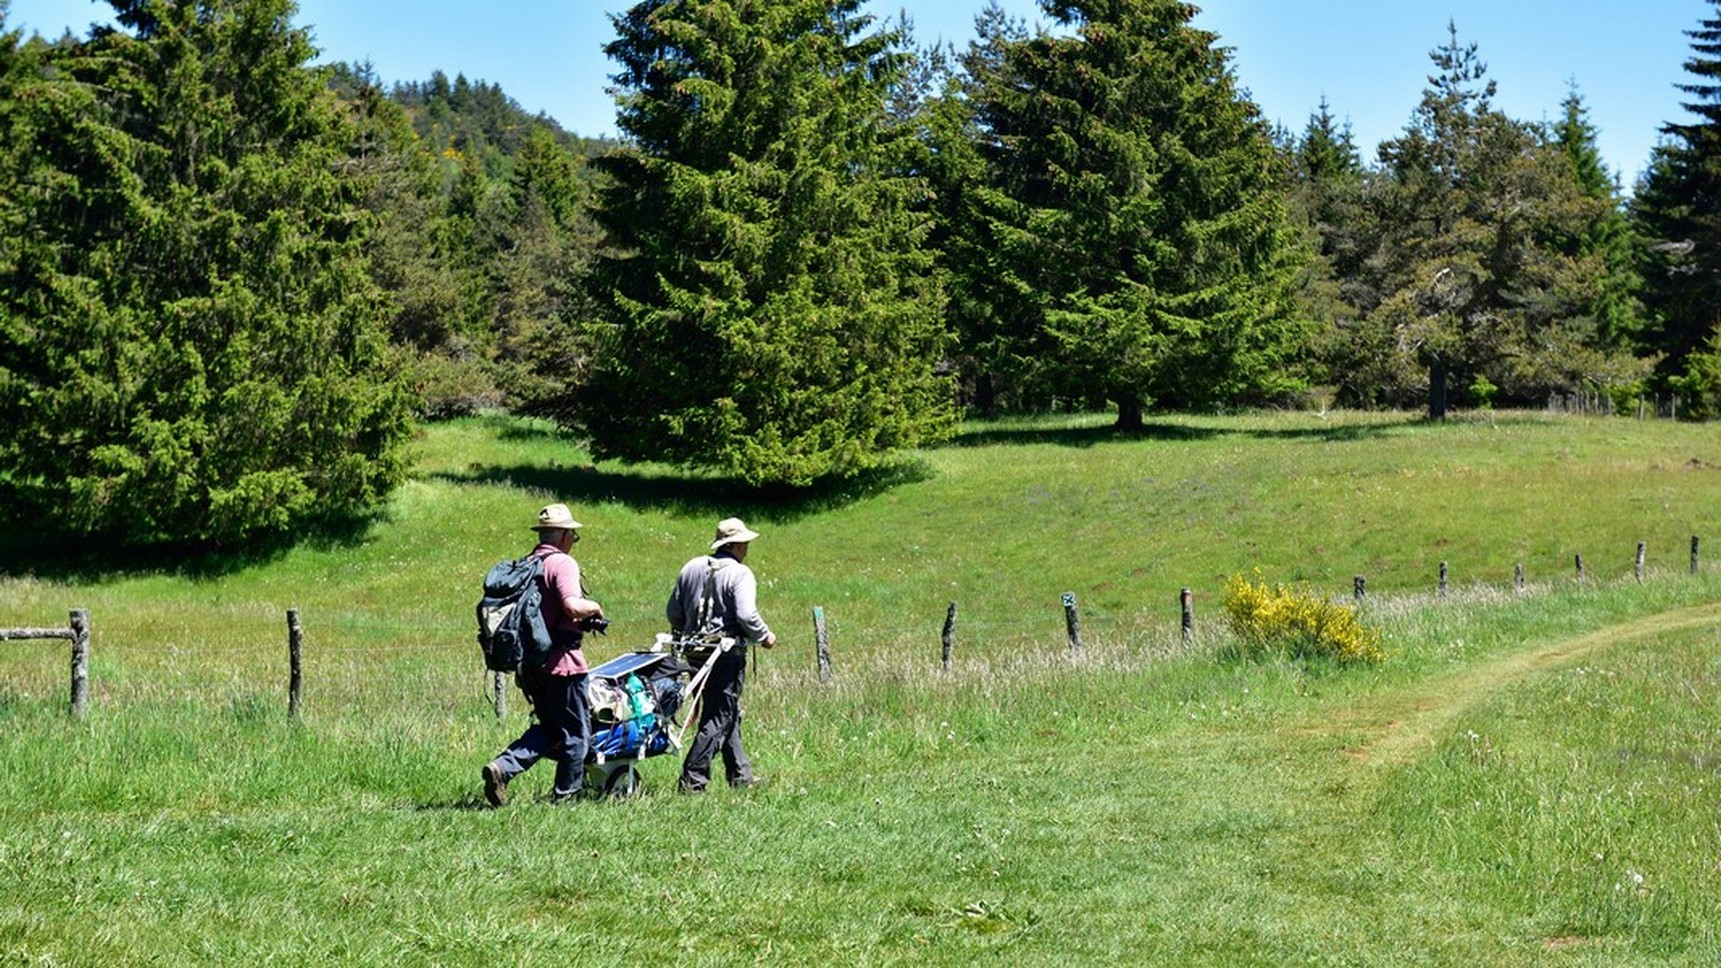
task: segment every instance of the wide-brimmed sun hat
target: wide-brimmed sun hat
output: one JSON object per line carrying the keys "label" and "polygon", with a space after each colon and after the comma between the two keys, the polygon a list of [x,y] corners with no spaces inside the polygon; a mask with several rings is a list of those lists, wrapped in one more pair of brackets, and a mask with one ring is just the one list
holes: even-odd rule
{"label": "wide-brimmed sun hat", "polygon": [[728,518],[719,522],[716,529],[715,538],[711,545],[711,550],[715,551],[725,545],[750,542],[758,538],[759,534],[747,528],[740,518]]}
{"label": "wide-brimmed sun hat", "polygon": [[538,514],[537,523],[532,526],[532,530],[576,530],[582,527],[580,523],[574,520],[567,505],[562,503],[555,503],[543,507]]}

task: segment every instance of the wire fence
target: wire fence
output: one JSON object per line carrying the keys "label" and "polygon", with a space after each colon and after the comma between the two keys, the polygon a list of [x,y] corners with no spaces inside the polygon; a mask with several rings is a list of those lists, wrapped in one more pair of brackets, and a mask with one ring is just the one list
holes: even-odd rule
{"label": "wire fence", "polygon": [[[290,718],[301,716],[307,680],[315,687],[340,682],[339,698],[348,701],[421,701],[426,695],[479,698],[500,718],[506,716],[507,677],[483,669],[471,623],[431,613],[406,617],[351,611],[308,613],[288,608],[284,619],[229,621],[219,634],[182,627],[185,638],[169,642],[121,623],[109,625],[85,609],[73,609],[66,627],[0,628],[0,640],[70,640],[71,649],[70,713],[83,717],[89,700],[93,637],[99,696],[116,699],[262,690],[273,694],[284,670]],[[1082,658],[1097,644],[1110,655],[1165,656],[1193,647],[1198,633],[1194,588],[1184,587],[1166,596],[1164,607],[1119,611],[1084,606],[1074,592],[1042,593],[1047,607],[1009,614],[964,611],[960,601],[907,623],[846,622],[842,611],[813,606],[806,650],[792,650],[807,672],[827,684],[845,664],[857,672],[880,669],[856,643],[868,643],[897,663],[905,654],[946,671],[961,663],[987,663],[1014,654]],[[49,687],[46,665],[0,654],[8,679],[0,679],[0,706],[12,695]],[[647,635],[633,646],[624,632],[613,637],[587,638],[588,651],[635,651],[650,647]],[[1446,599],[1452,586],[1447,562],[1441,561],[1436,583],[1426,592],[1397,596],[1407,600]],[[1356,602],[1378,602],[1360,574],[1349,591]],[[1640,583],[1646,579],[1646,545],[1638,543],[1632,573]],[[1573,559],[1568,580],[1591,581],[1581,554]],[[1700,539],[1691,536],[1688,571],[1700,573]],[[1525,568],[1515,564],[1511,593],[1526,594]],[[103,673],[116,676],[124,684],[102,682]]]}

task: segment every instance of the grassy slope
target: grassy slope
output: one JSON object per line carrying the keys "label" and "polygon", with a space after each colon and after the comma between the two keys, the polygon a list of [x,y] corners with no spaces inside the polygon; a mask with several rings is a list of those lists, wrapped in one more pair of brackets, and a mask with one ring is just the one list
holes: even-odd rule
{"label": "grassy slope", "polygon": [[[480,420],[436,428],[422,443],[421,473],[367,538],[206,573],[13,580],[0,584],[0,624],[56,625],[70,606],[89,606],[96,629],[92,716],[67,723],[60,646],[0,644],[0,883],[0,962],[262,961],[351,963],[638,962],[998,960],[1242,964],[1705,963],[1721,953],[1715,922],[1716,697],[1721,651],[1709,609],[1721,587],[1682,576],[1689,534],[1714,534],[1721,456],[1712,427],[1513,416],[1433,427],[1386,416],[1294,416],[1168,420],[1142,439],[1116,439],[1094,419],[984,426],[870,491],[774,504],[665,471],[588,467],[579,451],[514,424]],[[517,696],[505,725],[490,717],[467,628],[476,573],[523,546],[530,514],[549,495],[569,499],[589,529],[579,555],[618,625],[601,658],[654,632],[668,578],[722,514],[741,513],[767,536],[754,547],[764,607],[787,643],[760,660],[749,701],[749,745],[776,783],[764,794],[668,797],[674,764],[650,761],[644,801],[561,812],[534,801],[547,777],[527,776],[510,810],[475,810],[476,766],[521,727]],[[1208,645],[1221,577],[1251,568],[1341,592],[1366,573],[1396,659],[1365,673],[1222,665],[1175,647],[1176,589],[1194,587]],[[283,722],[284,608],[299,607],[308,629],[307,716],[297,729]],[[812,675],[807,609],[830,611],[839,678],[823,688]],[[1061,591],[1080,595],[1089,657],[1073,665],[1062,657]],[[961,603],[957,670],[936,673],[937,633],[948,601]],[[1505,584],[1521,559],[1537,584],[1523,602],[1470,581]],[[1424,596],[1443,558],[1460,584],[1445,604]],[[1637,540],[1650,543],[1650,582],[1624,582]],[[1584,553],[1593,582],[1569,582],[1572,554]]]}

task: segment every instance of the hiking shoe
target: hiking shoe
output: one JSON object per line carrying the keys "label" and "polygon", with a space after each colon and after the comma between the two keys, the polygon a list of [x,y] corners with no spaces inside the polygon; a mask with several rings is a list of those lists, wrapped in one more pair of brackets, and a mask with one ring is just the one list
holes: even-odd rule
{"label": "hiking shoe", "polygon": [[508,778],[503,774],[499,765],[494,762],[490,762],[483,767],[481,772],[484,788],[484,795],[487,802],[494,807],[500,807],[506,805]]}
{"label": "hiking shoe", "polygon": [[730,784],[733,788],[740,789],[757,789],[766,786],[769,780],[765,777],[756,775],[750,778],[733,782]]}

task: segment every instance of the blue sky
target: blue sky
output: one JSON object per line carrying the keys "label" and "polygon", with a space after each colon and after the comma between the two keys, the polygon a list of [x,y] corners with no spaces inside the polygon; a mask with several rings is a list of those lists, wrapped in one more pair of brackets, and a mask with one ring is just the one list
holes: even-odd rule
{"label": "blue sky", "polygon": [[[1217,33],[1231,51],[1234,72],[1268,119],[1300,131],[1324,95],[1338,117],[1348,120],[1365,156],[1404,128],[1432,69],[1427,52],[1446,41],[1448,20],[1456,23],[1461,43],[1475,42],[1499,88],[1495,104],[1521,120],[1553,118],[1571,83],[1584,95],[1605,161],[1629,186],[1646,162],[1663,122],[1687,119],[1674,85],[1686,79],[1681,65],[1691,51],[1686,33],[1715,10],[1707,0],[1274,0],[1203,0],[1196,24]],[[613,103],[605,90],[612,67],[600,49],[613,35],[607,15],[627,6],[612,0],[300,0],[299,23],[310,27],[325,60],[370,61],[383,80],[423,80],[436,69],[498,84],[527,110],[547,112],[569,130],[588,135],[615,134]],[[938,37],[964,45],[973,35],[973,19],[985,0],[871,0],[869,10],[884,16],[906,9],[922,42]],[[56,37],[67,26],[79,33],[112,10],[103,0],[11,0],[7,25]],[[1034,22],[1040,13],[1035,0],[1000,0],[1005,10]]]}

